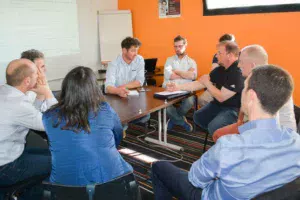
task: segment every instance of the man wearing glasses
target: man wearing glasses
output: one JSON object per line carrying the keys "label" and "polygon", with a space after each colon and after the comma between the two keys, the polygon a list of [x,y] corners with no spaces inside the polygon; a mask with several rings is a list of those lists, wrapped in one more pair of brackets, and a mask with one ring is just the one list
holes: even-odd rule
{"label": "man wearing glasses", "polygon": [[[172,82],[180,85],[186,83],[191,82],[196,79],[197,75],[197,67],[196,62],[192,59],[186,54],[187,40],[179,35],[174,40],[174,48],[176,55],[168,58],[165,65],[164,70],[164,80],[163,87],[166,87],[167,83]],[[185,117],[186,113],[190,110],[193,104],[193,97],[188,97],[190,98],[185,99],[181,102],[180,106],[176,108],[172,105],[167,108],[167,114],[169,118],[167,125],[167,129],[170,130],[175,126],[173,125],[178,125],[184,128],[187,132],[191,132],[193,129],[192,124],[188,123]]]}

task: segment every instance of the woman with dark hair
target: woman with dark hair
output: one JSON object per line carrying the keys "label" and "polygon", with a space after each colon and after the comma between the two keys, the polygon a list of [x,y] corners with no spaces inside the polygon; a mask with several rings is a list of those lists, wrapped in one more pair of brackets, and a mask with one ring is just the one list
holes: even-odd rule
{"label": "woman with dark hair", "polygon": [[68,185],[85,185],[93,183],[104,183],[124,174],[133,171],[132,167],[123,159],[117,149],[118,146],[123,137],[123,130],[120,120],[118,116],[108,103],[106,103],[94,73],[90,68],[80,66],[75,68],[68,73],[62,83],[62,90],[57,104],[48,110],[43,116],[43,121],[45,129],[49,139],[52,158],[52,169],[50,177],[50,182]]}

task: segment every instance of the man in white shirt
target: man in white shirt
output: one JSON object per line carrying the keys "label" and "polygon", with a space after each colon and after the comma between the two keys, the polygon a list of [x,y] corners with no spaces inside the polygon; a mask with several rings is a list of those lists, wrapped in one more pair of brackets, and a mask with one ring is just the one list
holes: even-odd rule
{"label": "man in white shirt", "polygon": [[106,93],[115,94],[121,97],[127,97],[129,91],[128,89],[140,87],[142,86],[145,80],[145,65],[144,60],[142,56],[138,55],[138,50],[141,45],[140,41],[135,38],[128,37],[123,40],[121,44],[122,50],[122,54],[118,56],[115,60],[109,63],[106,74],[105,89]]}
{"label": "man in white shirt", "polygon": [[[176,55],[168,58],[165,65],[164,70],[164,80],[163,87],[166,87],[166,84],[171,81],[176,83],[180,85],[186,83],[191,82],[196,79],[197,75],[197,66],[195,61],[188,56],[186,52],[187,42],[186,38],[179,35],[174,40],[174,48]],[[190,98],[185,99],[181,102],[180,106],[176,108],[172,105],[167,108],[167,113],[169,118],[167,127],[169,131],[176,125],[182,126],[186,131],[190,132],[194,129],[191,124],[187,122],[185,116],[190,109],[193,105],[193,97],[188,97]]]}
{"label": "man in white shirt", "polygon": [[[122,54],[118,56],[115,60],[109,63],[106,74],[105,88],[105,92],[110,94],[114,94],[123,97],[127,97],[129,93],[129,89],[135,88],[143,86],[145,79],[145,64],[144,60],[142,56],[138,55],[138,50],[142,43],[136,38],[128,37],[123,40],[121,44],[122,50]],[[149,114],[141,118],[133,121],[133,123],[143,123],[147,122],[150,118],[150,114]],[[124,129],[128,129],[126,125]]]}
{"label": "man in white shirt", "polygon": [[[34,176],[41,175],[45,175],[49,173],[51,169],[51,158],[49,153],[47,150],[35,149],[24,149],[25,143],[26,143],[25,139],[29,129],[44,131],[42,119],[41,107],[43,103],[49,108],[57,102],[50,90],[42,70],[36,66],[33,62],[27,59],[19,59],[11,61],[6,70],[6,76],[7,84],[0,86],[0,128],[0,186],[11,185]],[[44,102],[37,98],[35,99],[34,104],[26,94],[29,90],[33,90],[39,96],[43,96]]]}

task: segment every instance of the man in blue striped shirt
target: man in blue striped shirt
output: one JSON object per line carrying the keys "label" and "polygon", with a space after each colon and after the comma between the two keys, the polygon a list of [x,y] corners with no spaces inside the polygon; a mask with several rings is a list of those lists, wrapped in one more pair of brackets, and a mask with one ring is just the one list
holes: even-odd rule
{"label": "man in blue striped shirt", "polygon": [[200,159],[193,163],[189,172],[183,171],[171,164],[166,162],[157,162],[152,165],[152,171],[155,199],[161,199],[165,200],[170,199],[175,196],[181,199],[225,200],[238,199],[251,199],[260,194],[276,189],[293,180],[300,177],[300,136],[292,129],[281,127],[278,123],[275,118],[277,112],[288,100],[291,96],[293,89],[293,81],[290,75],[281,68],[270,65],[265,65],[254,69],[245,81],[245,86],[242,93],[242,111],[248,115],[250,121],[239,127],[240,135],[227,135],[220,138],[215,145],[208,150]]}
{"label": "man in blue striped shirt", "polygon": [[[129,89],[140,87],[142,86],[145,80],[145,64],[144,60],[142,56],[138,55],[138,50],[142,43],[136,38],[128,37],[123,40],[121,44],[122,50],[122,54],[118,56],[115,60],[109,63],[106,75],[105,89],[106,93],[114,94],[123,97],[127,97],[129,93]],[[131,122],[135,123],[146,123],[150,118],[150,114],[143,117]],[[123,130],[127,130],[127,125],[125,125]]]}
{"label": "man in blue striped shirt", "polygon": [[138,50],[141,45],[140,41],[135,38],[128,37],[123,40],[121,44],[122,50],[122,54],[118,56],[115,60],[109,63],[106,74],[105,91],[107,93],[119,95],[121,97],[127,97],[129,90],[127,89],[136,88],[142,86],[145,80],[145,65],[144,60],[142,56],[138,55]]}

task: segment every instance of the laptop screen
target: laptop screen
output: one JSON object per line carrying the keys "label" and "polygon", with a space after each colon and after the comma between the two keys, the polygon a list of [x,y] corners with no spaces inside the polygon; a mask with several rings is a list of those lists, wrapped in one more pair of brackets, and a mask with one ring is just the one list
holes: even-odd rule
{"label": "laptop screen", "polygon": [[145,70],[148,72],[154,72],[156,67],[157,59],[158,58],[151,58],[149,59],[144,59],[145,63]]}

